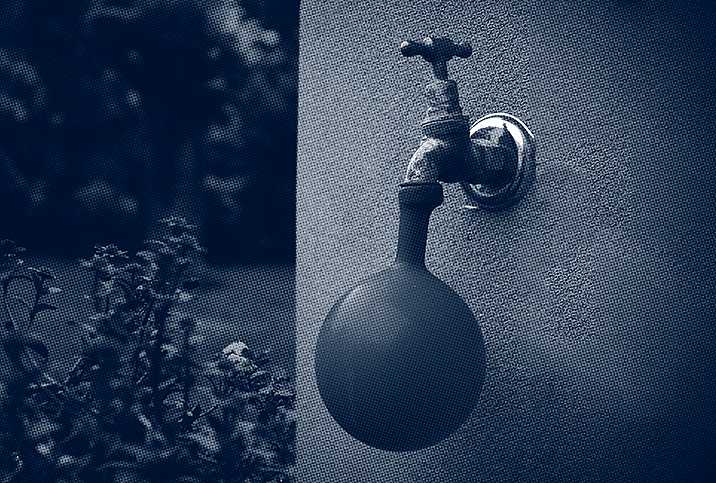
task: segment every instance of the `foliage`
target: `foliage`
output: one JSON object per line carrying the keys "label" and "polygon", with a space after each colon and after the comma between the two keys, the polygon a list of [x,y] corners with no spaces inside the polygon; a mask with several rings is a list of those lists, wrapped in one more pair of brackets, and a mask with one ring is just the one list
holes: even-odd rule
{"label": "foliage", "polygon": [[94,288],[88,300],[95,315],[82,324],[84,333],[82,354],[63,380],[58,381],[46,372],[49,351],[44,343],[32,334],[32,324],[40,313],[51,314],[56,307],[48,302],[60,292],[51,285],[54,275],[47,269],[26,268],[19,257],[23,250],[7,239],[0,242],[0,263],[3,331],[0,358],[0,481],[7,482],[227,483],[288,482],[287,470],[294,462],[295,421],[292,416],[295,394],[289,381],[272,374],[267,357],[256,355],[242,342],[231,343],[211,361],[200,366],[193,357],[197,339],[194,321],[175,310],[179,302],[190,299],[199,282],[191,277],[191,261],[203,250],[184,218],[162,219],[169,232],[133,257],[113,245],[97,246],[93,257],[80,263],[94,273]]}
{"label": "foliage", "polygon": [[[6,230],[21,236],[14,239],[34,250],[42,248],[66,253],[76,248],[78,232],[83,239],[139,246],[151,222],[178,211],[208,227],[203,238],[216,256],[249,256],[281,246],[293,254],[293,198],[297,96],[298,0],[81,0],[50,2],[43,0],[14,0],[0,3],[0,167],[0,214]],[[213,248],[223,238],[206,235],[231,229],[233,248],[220,252]],[[197,209],[195,214],[174,210],[188,199]],[[52,231],[54,243],[42,245]],[[265,223],[266,215],[272,216],[275,223]]]}

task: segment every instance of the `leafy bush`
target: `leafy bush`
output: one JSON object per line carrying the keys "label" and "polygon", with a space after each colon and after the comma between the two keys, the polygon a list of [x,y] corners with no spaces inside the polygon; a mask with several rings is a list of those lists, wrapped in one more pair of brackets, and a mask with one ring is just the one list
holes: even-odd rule
{"label": "leafy bush", "polygon": [[0,372],[0,480],[4,482],[220,483],[289,482],[288,470],[294,462],[295,421],[292,416],[295,394],[289,380],[274,375],[267,356],[256,355],[242,342],[231,343],[209,363],[197,364],[194,355],[197,340],[194,321],[175,310],[178,302],[190,299],[199,282],[191,276],[192,261],[203,250],[184,218],[162,219],[169,232],[160,239],[147,241],[147,248],[132,257],[115,246],[97,246],[93,257],[80,263],[94,273],[92,294],[87,298],[95,315],[81,324],[84,333],[82,353],[62,381],[47,373],[49,348],[31,332],[37,315],[57,309],[49,301],[61,291],[51,286],[54,276],[48,269],[25,267],[19,256],[23,250],[7,239],[0,242],[0,286],[2,290]]}

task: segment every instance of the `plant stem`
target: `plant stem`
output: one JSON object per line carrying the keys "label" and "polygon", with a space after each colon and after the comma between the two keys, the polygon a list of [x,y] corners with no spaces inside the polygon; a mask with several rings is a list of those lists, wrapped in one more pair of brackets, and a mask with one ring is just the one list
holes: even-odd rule
{"label": "plant stem", "polygon": [[139,350],[135,356],[135,360],[132,378],[131,383],[137,383],[137,376],[138,376],[140,360],[139,355],[140,355],[145,342],[145,338],[146,328],[156,300],[152,299],[148,306],[144,315],[144,319],[141,323],[140,328],[140,333]]}
{"label": "plant stem", "polygon": [[155,313],[155,321],[157,333],[151,359],[151,381],[153,393],[155,418],[157,423],[161,428],[164,424],[163,415],[163,399],[159,393],[159,386],[161,385],[162,367],[162,345],[166,325],[166,321],[171,304],[171,300],[160,302],[159,307]]}

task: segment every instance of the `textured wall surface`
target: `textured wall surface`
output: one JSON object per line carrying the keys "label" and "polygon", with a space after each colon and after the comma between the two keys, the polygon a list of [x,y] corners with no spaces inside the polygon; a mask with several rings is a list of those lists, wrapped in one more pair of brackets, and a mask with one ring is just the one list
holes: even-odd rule
{"label": "textured wall surface", "polygon": [[[716,481],[714,321],[714,144],[714,30],[701,7],[676,8],[663,2],[632,1],[484,2],[440,1],[302,0],[299,114],[297,271],[298,359],[300,397],[299,480],[307,482],[555,482]],[[521,118],[536,135],[538,145],[536,186],[522,203],[506,213],[491,214],[462,208],[467,200],[457,185],[445,185],[445,203],[432,213],[426,265],[465,299],[482,326],[487,348],[487,378],[481,399],[470,420],[452,437],[433,448],[411,453],[390,453],[369,448],[346,435],[328,415],[318,395],[313,372],[313,352],[320,325],[335,301],[364,277],[391,263],[397,234],[397,186],[418,144],[425,105],[422,92],[431,75],[427,63],[399,56],[399,42],[435,33],[470,42],[476,52],[469,60],[452,60],[449,70],[458,83],[464,112],[474,120],[489,112],[508,112]]]}

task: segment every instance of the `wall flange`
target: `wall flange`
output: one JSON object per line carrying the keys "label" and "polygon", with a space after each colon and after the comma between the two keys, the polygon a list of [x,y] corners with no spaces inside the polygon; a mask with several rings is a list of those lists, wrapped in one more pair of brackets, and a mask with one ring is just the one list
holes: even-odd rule
{"label": "wall flange", "polygon": [[536,148],[534,136],[521,120],[514,116],[504,113],[495,113],[484,116],[473,124],[470,130],[470,138],[474,147],[483,146],[500,147],[504,149],[516,151],[516,156],[504,156],[500,158],[509,160],[509,166],[498,166],[495,170],[499,175],[493,177],[491,181],[478,184],[462,181],[460,183],[470,202],[464,207],[470,209],[483,209],[493,211],[502,210],[518,203],[529,190],[535,181],[536,173]]}

